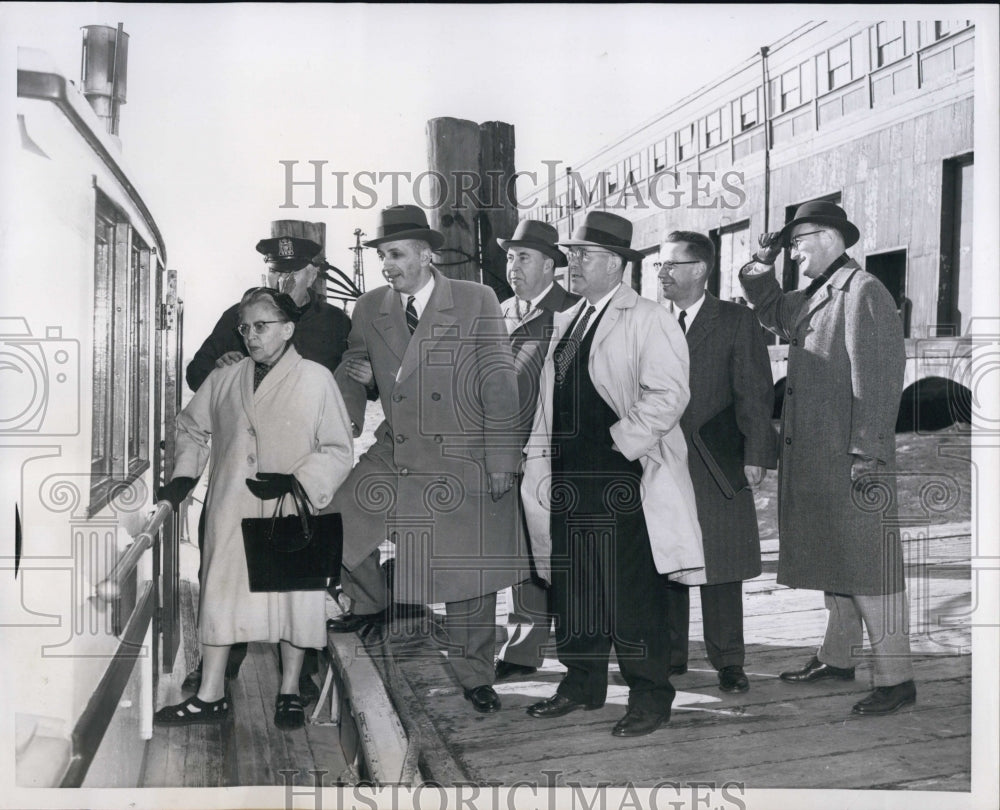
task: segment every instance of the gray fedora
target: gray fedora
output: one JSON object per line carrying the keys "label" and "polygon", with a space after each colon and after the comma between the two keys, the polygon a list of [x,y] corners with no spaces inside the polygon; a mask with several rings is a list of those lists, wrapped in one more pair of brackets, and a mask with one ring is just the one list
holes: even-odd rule
{"label": "gray fedora", "polygon": [[426,241],[434,251],[444,244],[444,235],[429,227],[424,210],[416,205],[396,205],[382,210],[379,214],[375,238],[363,243],[366,247],[375,247],[386,242],[413,239]]}
{"label": "gray fedora", "polygon": [[559,245],[568,247],[583,246],[600,247],[620,255],[629,261],[641,262],[644,255],[630,248],[633,228],[631,221],[621,216],[603,211],[589,211],[585,215],[580,226],[575,229],[571,239],[559,241]]}
{"label": "gray fedora", "polygon": [[497,238],[498,245],[505,251],[512,247],[526,247],[540,251],[554,260],[556,267],[565,267],[568,263],[566,256],[557,246],[558,232],[553,226],[537,220],[526,219],[519,222],[512,237],[508,240]]}

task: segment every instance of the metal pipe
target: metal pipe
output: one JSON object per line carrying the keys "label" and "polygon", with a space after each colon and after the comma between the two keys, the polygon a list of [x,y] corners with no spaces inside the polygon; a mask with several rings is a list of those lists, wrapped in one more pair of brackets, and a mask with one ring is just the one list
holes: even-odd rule
{"label": "metal pipe", "polygon": [[154,511],[141,531],[134,537],[133,542],[117,561],[114,568],[105,579],[96,586],[96,596],[104,602],[116,601],[120,597],[124,581],[131,575],[145,551],[152,547],[154,538],[172,511],[172,505],[167,501],[161,501],[156,504]]}
{"label": "metal pipe", "polygon": [[771,145],[769,111],[768,99],[769,95],[767,58],[769,51],[768,45],[760,47],[762,74],[763,100],[765,147],[764,152],[764,214],[763,233],[769,232],[770,181],[770,166],[769,157]]}

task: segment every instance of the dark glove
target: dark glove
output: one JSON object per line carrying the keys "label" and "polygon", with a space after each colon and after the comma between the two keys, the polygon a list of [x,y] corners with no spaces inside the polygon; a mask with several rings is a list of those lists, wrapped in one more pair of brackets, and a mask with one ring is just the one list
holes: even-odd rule
{"label": "dark glove", "polygon": [[759,238],[759,249],[753,254],[753,258],[757,261],[764,264],[773,264],[778,255],[781,253],[783,246],[780,239],[781,231],[761,234]]}
{"label": "dark glove", "polygon": [[274,499],[292,491],[295,478],[293,474],[269,473],[259,472],[256,479],[246,479],[247,486],[254,495],[263,500]]}
{"label": "dark glove", "polygon": [[173,479],[164,486],[156,490],[155,495],[155,501],[168,501],[171,505],[174,511],[178,511],[180,504],[185,500],[197,483],[198,479],[181,476]]}

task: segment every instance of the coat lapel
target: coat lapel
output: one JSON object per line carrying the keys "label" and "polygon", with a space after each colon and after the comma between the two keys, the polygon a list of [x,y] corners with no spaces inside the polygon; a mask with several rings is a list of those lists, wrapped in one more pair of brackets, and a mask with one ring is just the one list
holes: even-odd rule
{"label": "coat lapel", "polygon": [[706,290],[705,299],[694,320],[687,331],[686,338],[690,352],[708,336],[714,327],[714,321],[718,318],[719,308],[718,299]]}
{"label": "coat lapel", "polygon": [[395,356],[398,362],[402,363],[410,339],[410,335],[406,323],[405,313],[397,292],[388,286],[385,291],[378,314],[374,319],[372,323],[374,329],[381,337],[389,349]]}
{"label": "coat lapel", "polygon": [[[454,313],[453,297],[450,281],[434,269],[435,285],[424,311],[421,315],[416,329],[405,348],[397,378],[397,384],[401,383],[418,368],[421,356],[433,347],[440,339],[447,337],[453,338],[458,337],[456,326],[458,320]],[[404,320],[403,330],[408,333]],[[402,313],[402,305],[398,306]]]}
{"label": "coat lapel", "polygon": [[842,289],[853,274],[862,268],[855,261],[850,260],[830,277],[829,282],[813,295],[802,309],[795,321],[794,328],[798,328],[800,324],[814,312],[824,305],[832,298],[832,288]]}

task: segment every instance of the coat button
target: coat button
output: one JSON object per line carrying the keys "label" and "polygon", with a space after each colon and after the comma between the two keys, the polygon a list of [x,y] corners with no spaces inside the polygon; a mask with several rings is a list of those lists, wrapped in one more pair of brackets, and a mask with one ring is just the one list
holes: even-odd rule
{"label": "coat button", "polygon": [[254,464],[256,460],[254,455],[250,453],[247,457],[247,462],[250,464]]}
{"label": "coat button", "polygon": [[389,537],[390,541],[394,543],[398,542],[399,536],[398,532],[394,531],[392,532],[391,532]]}
{"label": "coat button", "polygon": [[791,345],[794,346],[798,346],[798,340],[797,338],[793,338],[791,342]]}
{"label": "coat button", "polygon": [[437,392],[433,392],[431,395],[431,399],[434,401],[438,401],[441,399],[441,395]]}
{"label": "coat button", "polygon": [[406,438],[403,434],[398,434],[394,437],[396,442],[401,444],[405,442]]}
{"label": "coat button", "polygon": [[256,432],[254,428],[252,426],[248,428],[248,434],[251,436],[256,436]]}
{"label": "coat button", "polygon": [[793,393],[793,389],[790,387],[789,386],[786,390],[786,395],[791,396]]}
{"label": "coat button", "polygon": [[410,473],[409,472],[407,468],[404,468],[400,469],[399,474],[402,476],[406,476]]}
{"label": "coat button", "polygon": [[784,441],[786,445],[790,445],[792,443],[792,439],[790,437],[786,437]]}
{"label": "coat button", "polygon": [[404,398],[404,396],[400,394],[394,394],[392,397],[392,401],[397,403],[402,401]]}
{"label": "coat button", "polygon": [[433,440],[437,443],[442,443],[443,440],[441,435],[434,435]]}

